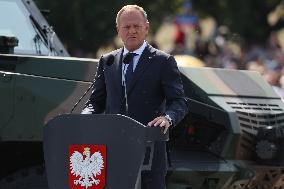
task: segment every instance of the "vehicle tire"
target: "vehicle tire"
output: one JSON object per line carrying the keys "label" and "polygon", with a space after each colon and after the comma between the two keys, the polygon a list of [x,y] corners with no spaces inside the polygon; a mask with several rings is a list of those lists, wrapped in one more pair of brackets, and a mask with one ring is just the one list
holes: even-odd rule
{"label": "vehicle tire", "polygon": [[47,179],[46,176],[44,168],[42,166],[38,166],[36,167],[32,167],[18,171],[13,174],[6,177],[0,180],[0,188],[7,189],[48,189]]}

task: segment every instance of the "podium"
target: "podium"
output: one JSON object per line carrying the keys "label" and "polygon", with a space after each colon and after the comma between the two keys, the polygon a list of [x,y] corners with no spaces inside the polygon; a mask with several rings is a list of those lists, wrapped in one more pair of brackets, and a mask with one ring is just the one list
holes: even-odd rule
{"label": "podium", "polygon": [[[164,141],[168,140],[168,134],[164,135],[159,128],[146,127],[142,124],[126,116],[120,115],[100,115],[68,114],[58,116],[47,123],[44,128],[44,135],[43,140],[44,150],[44,154],[48,184],[50,189],[67,189],[71,188],[70,183],[76,186],[73,188],[95,188],[104,185],[102,188],[107,189],[140,189],[140,175],[141,171],[152,165],[143,165],[146,148],[146,146],[150,145],[156,141]],[[104,146],[105,152],[104,163],[100,173],[94,174],[93,178],[89,177],[87,182],[89,186],[83,184],[84,178],[72,170],[78,170],[77,161],[80,166],[87,168],[87,155],[94,155],[96,150],[89,150],[92,145],[100,147]],[[97,177],[104,177],[97,186],[93,181]],[[78,150],[81,145],[86,151]],[[71,147],[78,147],[72,152]],[[75,166],[71,165],[72,159]],[[70,179],[71,176],[77,179]],[[89,165],[92,162],[88,160]],[[92,167],[98,167],[97,164]],[[77,185],[73,184],[77,181]],[[73,156],[73,154],[78,154]]]}

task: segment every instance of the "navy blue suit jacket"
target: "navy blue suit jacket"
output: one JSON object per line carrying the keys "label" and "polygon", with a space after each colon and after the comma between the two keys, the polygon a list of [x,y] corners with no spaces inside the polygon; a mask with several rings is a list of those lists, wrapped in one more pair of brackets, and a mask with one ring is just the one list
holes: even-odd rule
{"label": "navy blue suit jacket", "polygon": [[[148,122],[161,115],[168,114],[172,119],[174,126],[184,117],[187,112],[187,107],[184,95],[183,87],[176,61],[172,56],[154,48],[148,44],[141,55],[134,72],[134,75],[129,87],[128,96],[129,114],[128,116],[146,125]],[[87,102],[83,113],[101,114],[99,113],[114,114],[125,114],[125,103],[124,92],[122,89],[122,58],[123,49],[121,48],[105,55],[101,57],[96,74],[92,93],[89,100]],[[166,147],[165,142],[156,142],[154,145],[152,164],[152,171],[166,174],[167,164]],[[114,56],[114,61],[112,64],[108,61],[110,56]]]}
{"label": "navy blue suit jacket", "polygon": [[[154,48],[148,44],[141,55],[136,68],[135,69],[133,78],[131,82],[127,93],[129,110],[129,114],[128,116],[146,125],[148,122],[161,115],[167,114],[173,119],[173,125],[175,125],[184,117],[187,112],[186,102],[184,96],[184,92],[182,83],[175,59],[172,56]],[[123,48],[120,48],[101,57],[96,74],[92,93],[87,103],[86,102],[85,112],[96,114],[104,113],[109,114],[125,114],[125,103],[124,92],[122,86],[122,54]],[[110,56],[114,56],[114,62],[109,64],[108,60]]]}

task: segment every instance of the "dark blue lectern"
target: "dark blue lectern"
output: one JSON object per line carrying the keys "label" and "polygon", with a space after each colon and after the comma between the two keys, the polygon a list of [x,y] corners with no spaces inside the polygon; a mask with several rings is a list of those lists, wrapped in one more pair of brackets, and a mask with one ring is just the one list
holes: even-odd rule
{"label": "dark blue lectern", "polygon": [[[164,135],[159,128],[152,128],[146,127],[140,123],[126,116],[120,115],[94,115],[71,114],[67,115],[61,115],[50,121],[45,125],[44,132],[44,153],[49,189],[63,189],[72,188],[69,186],[70,178],[70,145],[104,145],[106,148],[106,163],[104,172],[100,172],[105,174],[105,189],[136,189],[140,188],[140,172],[148,167],[143,164],[146,146],[150,146],[154,141],[164,141],[168,140],[168,135]],[[82,155],[73,156],[73,161],[78,159]],[[79,183],[84,180],[77,174]],[[83,156],[90,152],[85,150],[82,154]],[[93,188],[90,186],[84,186],[84,188]],[[78,165],[83,165],[83,161]],[[89,178],[91,183],[92,178]],[[83,166],[88,167],[88,165]]]}

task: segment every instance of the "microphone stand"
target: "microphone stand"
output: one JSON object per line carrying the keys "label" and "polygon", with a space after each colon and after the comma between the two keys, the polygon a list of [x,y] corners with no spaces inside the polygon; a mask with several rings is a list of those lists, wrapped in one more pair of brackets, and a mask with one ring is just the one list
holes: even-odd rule
{"label": "microphone stand", "polygon": [[[70,114],[72,113],[75,108],[76,106],[77,108],[77,106],[89,91],[94,85],[94,82],[92,82],[92,84],[90,86],[80,98],[72,108],[70,112]],[[114,55],[110,55],[106,61],[106,65],[109,66],[111,66],[113,64],[114,60]],[[97,76],[100,77],[101,77],[101,75]],[[103,71],[104,73],[104,70]]]}
{"label": "microphone stand", "polygon": [[89,91],[92,87],[93,87],[94,83],[93,81],[92,84],[90,86],[80,98],[72,108],[70,112],[70,115],[72,113],[77,106]]}
{"label": "microphone stand", "polygon": [[133,58],[132,53],[128,53],[123,59],[124,66],[123,69],[123,73],[122,77],[124,88],[125,105],[126,114],[128,117],[128,109],[129,111],[128,103],[127,88],[126,80],[125,76],[127,71],[129,68],[127,68],[127,70],[125,69],[126,65],[125,67],[126,63],[129,67],[129,64],[132,59],[133,62]]}

